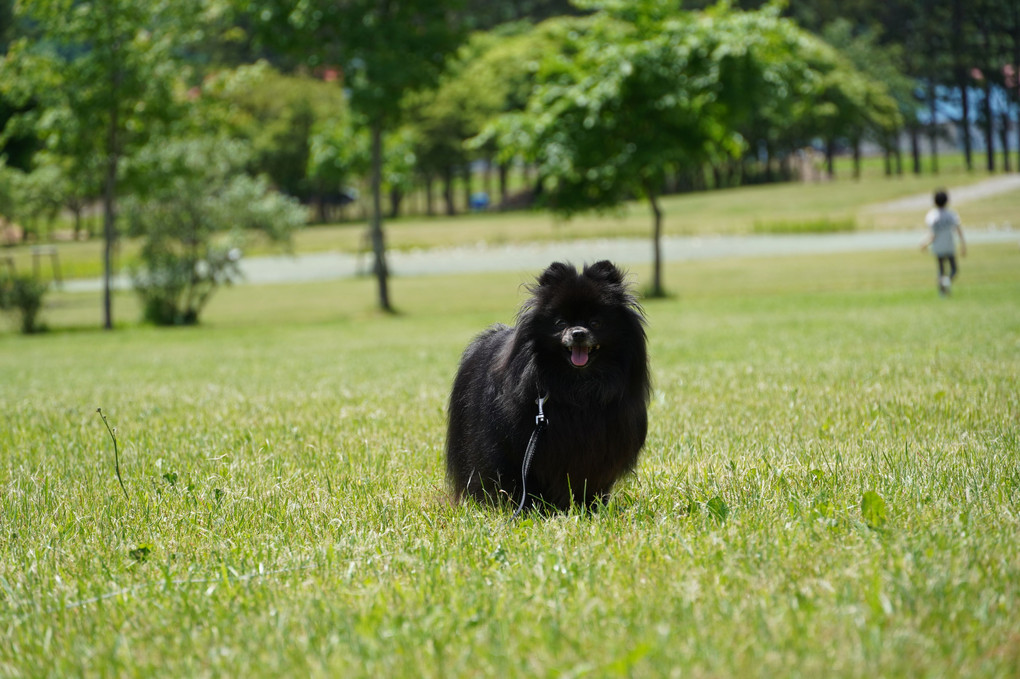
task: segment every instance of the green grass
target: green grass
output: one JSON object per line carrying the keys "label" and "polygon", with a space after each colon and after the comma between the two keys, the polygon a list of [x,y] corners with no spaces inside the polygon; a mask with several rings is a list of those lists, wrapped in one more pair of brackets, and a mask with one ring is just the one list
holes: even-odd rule
{"label": "green grass", "polygon": [[856,222],[853,218],[835,220],[826,217],[812,220],[754,222],[754,233],[765,234],[792,234],[849,232],[856,230]]}
{"label": "green grass", "polygon": [[[923,212],[876,210],[872,206],[906,196],[930,193],[936,185],[954,187],[977,182],[990,176],[983,172],[966,173],[956,157],[946,155],[939,175],[884,177],[880,159],[867,159],[860,180],[852,180],[849,168],[841,163],[834,182],[763,185],[670,196],[662,199],[666,235],[754,233],[760,225],[853,225],[857,229],[923,229]],[[645,202],[632,202],[609,214],[585,214],[566,222],[543,212],[466,214],[453,218],[408,217],[386,222],[387,247],[402,250],[463,245],[560,240],[580,238],[649,237],[652,217]],[[309,227],[294,235],[295,252],[356,251],[367,249],[365,222]],[[1020,191],[1013,191],[959,207],[966,228],[1015,223],[1020,210]],[[98,240],[58,244],[60,264],[64,278],[100,277],[102,242]],[[21,246],[0,250],[0,266],[4,266],[3,257],[11,257],[19,272],[32,269],[31,247]],[[137,261],[138,243],[127,239],[118,248],[117,265],[121,270]],[[275,251],[269,245],[256,243],[248,254],[263,254]],[[52,274],[49,259],[40,261],[41,274],[48,279]]]}
{"label": "green grass", "polygon": [[[0,336],[0,676],[838,676],[1016,676],[1020,667],[1020,470],[1020,312],[1020,251],[1003,245],[972,247],[951,299],[936,297],[931,257],[899,252],[670,264],[665,279],[675,297],[647,303],[654,389],[647,445],[635,474],[622,483],[609,506],[594,515],[575,512],[505,525],[507,515],[446,502],[443,478],[444,404],[460,350],[487,323],[510,320],[522,294],[518,274],[394,279],[400,317],[375,314],[370,281],[226,289],[213,301],[205,327],[173,330],[130,327],[110,333],[79,328],[74,296],[56,295],[44,314],[56,331],[38,337]],[[95,408],[101,406],[116,429],[127,499],[114,474],[113,446]]]}

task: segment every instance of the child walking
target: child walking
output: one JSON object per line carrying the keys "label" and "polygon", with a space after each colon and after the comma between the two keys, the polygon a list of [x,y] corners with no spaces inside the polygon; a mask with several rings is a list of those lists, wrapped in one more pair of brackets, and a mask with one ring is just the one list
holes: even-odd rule
{"label": "child walking", "polygon": [[938,270],[937,284],[940,295],[945,296],[949,294],[952,282],[958,272],[954,235],[954,231],[959,240],[961,257],[966,255],[966,246],[959,217],[956,212],[946,207],[948,203],[948,193],[940,188],[934,195],[935,207],[928,212],[925,221],[930,232],[921,245],[922,251],[930,247],[937,260]]}

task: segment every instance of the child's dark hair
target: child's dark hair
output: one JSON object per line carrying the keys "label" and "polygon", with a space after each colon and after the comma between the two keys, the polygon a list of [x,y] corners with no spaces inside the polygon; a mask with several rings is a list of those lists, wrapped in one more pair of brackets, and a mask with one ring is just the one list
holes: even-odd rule
{"label": "child's dark hair", "polygon": [[934,202],[937,207],[941,208],[945,207],[948,202],[948,195],[946,191],[942,189],[940,189],[935,192],[934,197]]}

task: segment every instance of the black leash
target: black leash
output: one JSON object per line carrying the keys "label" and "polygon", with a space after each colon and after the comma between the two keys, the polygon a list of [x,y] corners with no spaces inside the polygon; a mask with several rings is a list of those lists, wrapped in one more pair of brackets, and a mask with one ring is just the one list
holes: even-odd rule
{"label": "black leash", "polygon": [[526,489],[526,479],[535,451],[540,434],[545,430],[548,425],[548,420],[545,415],[543,409],[543,405],[548,399],[548,394],[544,395],[535,400],[538,406],[538,414],[536,417],[536,426],[530,438],[522,464],[522,490],[520,502],[517,508],[507,523],[512,523],[521,513],[525,504],[527,496]]}

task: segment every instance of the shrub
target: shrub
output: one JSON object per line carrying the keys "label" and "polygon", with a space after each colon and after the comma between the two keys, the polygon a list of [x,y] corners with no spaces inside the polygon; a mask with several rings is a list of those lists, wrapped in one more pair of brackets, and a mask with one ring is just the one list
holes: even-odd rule
{"label": "shrub", "polygon": [[253,233],[260,233],[277,242],[288,242],[292,231],[305,223],[305,211],[296,201],[270,189],[265,179],[247,176],[241,169],[247,156],[244,144],[216,139],[197,139],[170,142],[151,149],[140,157],[135,172],[142,177],[145,189],[126,203],[125,211],[130,233],[143,239],[140,255],[141,265],[132,272],[134,289],[142,298],[144,320],[159,325],[192,325],[198,322],[201,311],[217,288],[239,280],[241,250]]}
{"label": "shrub", "polygon": [[0,309],[20,315],[20,323],[21,333],[30,334],[38,332],[43,329],[37,322],[37,318],[42,306],[43,298],[48,288],[47,284],[31,277],[6,274],[0,276]]}

